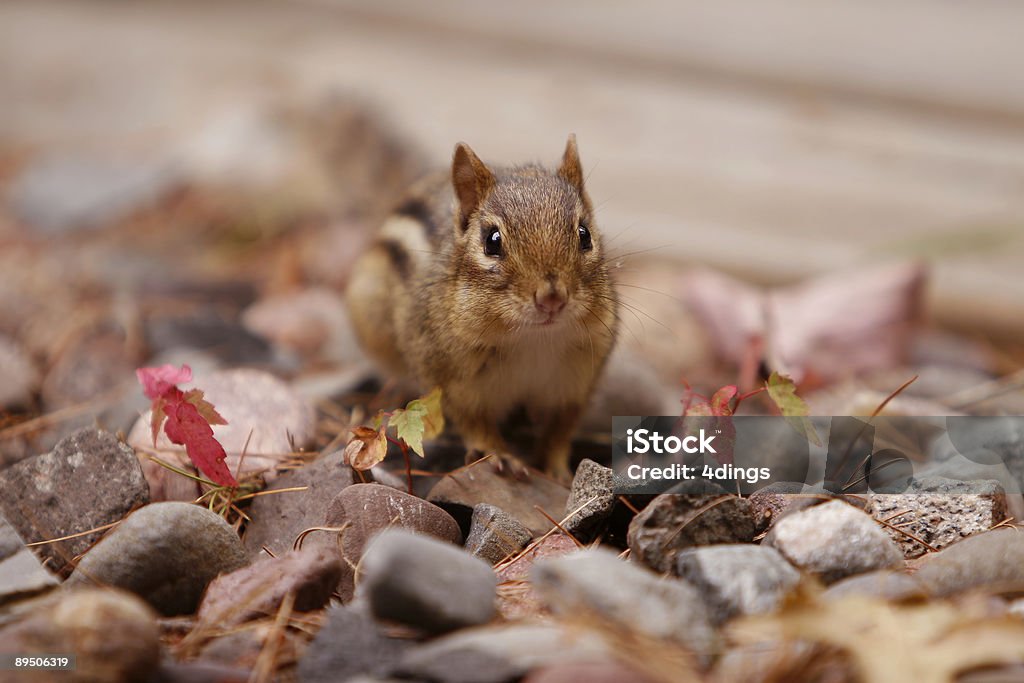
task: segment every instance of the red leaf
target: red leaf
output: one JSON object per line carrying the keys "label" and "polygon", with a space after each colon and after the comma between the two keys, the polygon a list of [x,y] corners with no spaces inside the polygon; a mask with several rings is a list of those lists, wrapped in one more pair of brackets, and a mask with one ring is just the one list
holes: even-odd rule
{"label": "red leaf", "polygon": [[172,365],[168,364],[163,366],[138,368],[136,374],[139,381],[143,386],[145,395],[152,400],[162,397],[179,383],[192,381],[192,369],[187,365],[182,365],[180,369],[176,368]]}
{"label": "red leaf", "polygon": [[163,409],[168,418],[164,430],[172,443],[185,446],[187,454],[200,471],[216,483],[223,486],[239,486],[237,482],[225,464],[226,453],[221,445],[214,437],[212,428],[193,403],[183,400],[179,400],[165,405]]}
{"label": "red leaf", "polygon": [[151,408],[151,422],[152,436],[154,448],[156,447],[159,430],[166,416],[163,410],[165,402],[162,397],[158,397],[153,400]]}

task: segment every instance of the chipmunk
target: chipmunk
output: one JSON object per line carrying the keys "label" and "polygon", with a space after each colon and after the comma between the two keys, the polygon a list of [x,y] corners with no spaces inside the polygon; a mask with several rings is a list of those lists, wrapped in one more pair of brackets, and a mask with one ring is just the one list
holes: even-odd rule
{"label": "chipmunk", "polygon": [[569,137],[559,169],[554,173],[538,165],[488,168],[464,142],[455,147],[451,171],[426,177],[416,184],[381,228],[375,242],[356,262],[345,294],[359,342],[383,370],[395,376],[414,379],[425,391],[440,385],[444,410],[467,446],[467,462],[491,453],[504,457],[512,455],[501,431],[503,421],[521,407],[539,430],[535,449],[549,474],[568,479],[571,437],[613,346],[618,324],[618,297],[609,275],[602,237],[595,224],[593,206],[586,192],[575,136]]}

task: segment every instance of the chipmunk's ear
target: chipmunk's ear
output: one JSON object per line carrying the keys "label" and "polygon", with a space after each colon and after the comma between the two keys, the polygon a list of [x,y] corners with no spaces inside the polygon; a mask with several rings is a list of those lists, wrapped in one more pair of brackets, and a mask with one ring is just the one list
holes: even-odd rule
{"label": "chipmunk's ear", "polygon": [[584,192],[584,178],[577,147],[575,134],[570,134],[565,149],[561,165],[558,171],[558,175],[575,187],[582,196]]}
{"label": "chipmunk's ear", "polygon": [[477,210],[495,183],[494,175],[465,143],[458,143],[455,149],[452,168],[452,180],[458,203],[458,223],[460,231],[464,231],[468,228],[469,219],[473,212]]}

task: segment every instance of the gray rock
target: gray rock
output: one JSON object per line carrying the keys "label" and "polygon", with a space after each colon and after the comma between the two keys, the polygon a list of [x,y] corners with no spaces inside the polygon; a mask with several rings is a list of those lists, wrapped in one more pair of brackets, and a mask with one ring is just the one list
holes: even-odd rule
{"label": "gray rock", "polygon": [[903,566],[903,556],[899,549],[872,518],[854,507],[840,501],[832,501],[784,516],[774,526],[765,539],[765,543],[775,548],[794,565],[817,575],[828,584],[845,577],[869,571]]}
{"label": "gray rock", "polygon": [[563,526],[568,532],[578,537],[584,537],[603,524],[611,517],[617,500],[614,491],[614,475],[612,470],[589,459],[584,459],[579,465],[574,476],[565,510],[566,520]]}
{"label": "gray rock", "polygon": [[975,588],[985,587],[990,593],[1005,590],[1019,590],[1020,585],[1024,584],[1024,535],[1015,529],[997,529],[970,537],[952,545],[937,553],[927,555],[922,559],[915,577],[933,597],[944,597]]}
{"label": "gray rock", "polygon": [[246,549],[252,558],[263,555],[263,546],[279,556],[290,550],[299,534],[306,529],[323,526],[330,503],[342,489],[359,481],[358,476],[344,461],[342,449],[321,456],[315,460],[296,469],[281,474],[267,490],[271,491],[284,489],[306,487],[305,491],[292,491],[256,497],[248,512],[251,522],[247,524],[243,540]]}
{"label": "gray rock", "polygon": [[293,610],[308,611],[318,609],[326,605],[341,576],[341,564],[336,554],[327,550],[304,549],[265,559],[214,579],[207,588],[198,612],[199,620],[222,629],[248,620],[275,615],[286,594],[294,594]]}
{"label": "gray rock", "polygon": [[130,515],[81,559],[65,586],[87,585],[94,581],[128,590],[138,595],[164,615],[169,616],[194,612],[206,587],[218,575],[236,570],[248,563],[244,551],[236,533],[223,519],[206,508],[182,502],[162,502],[146,506]]}
{"label": "gray rock", "polygon": [[366,596],[373,614],[380,619],[400,622],[434,634],[485,623],[494,617],[497,578],[489,565],[451,544],[403,529],[387,529],[376,536],[365,550],[360,567],[359,593]]}
{"label": "gray rock", "polygon": [[927,593],[921,583],[913,576],[901,571],[885,570],[879,570],[849,577],[832,584],[824,593],[825,599],[840,599],[852,596],[862,596],[899,602],[900,601],[922,599],[927,597]]}
{"label": "gray rock", "polygon": [[513,623],[462,630],[433,640],[410,650],[401,658],[395,670],[395,674],[420,680],[443,681],[447,683],[503,683],[517,680],[533,669],[555,663],[610,660],[612,656],[603,640],[594,634],[552,624],[524,623]]}
{"label": "gray rock", "polygon": [[493,505],[482,503],[474,507],[470,530],[464,545],[465,550],[493,565],[523,549],[531,540],[533,534],[517,520]]}
{"label": "gray rock", "polygon": [[776,610],[800,582],[800,573],[793,567],[773,548],[751,544],[717,545],[681,551],[676,559],[675,573],[697,588],[709,610],[712,623],[720,624],[736,616],[768,613]]}
{"label": "gray rock", "polygon": [[[148,502],[149,489],[134,453],[111,434],[93,429],[85,429],[77,432],[59,442],[52,452],[26,459],[0,472],[0,511],[27,542],[60,538],[119,521],[131,510]],[[99,539],[102,531],[38,547],[35,551],[57,572]]]}
{"label": "gray rock", "polygon": [[[331,502],[322,526],[344,530],[335,535],[336,544],[342,560],[343,574],[336,589],[345,601],[352,597],[355,580],[353,568],[359,565],[368,540],[386,528],[397,527],[432,536],[456,544],[461,541],[461,532],[455,520],[444,510],[415,496],[378,484],[357,484],[344,488]],[[323,543],[326,535],[319,537]]]}
{"label": "gray rock", "polygon": [[31,402],[39,382],[39,374],[31,360],[14,341],[0,334],[0,409],[8,409],[28,406]]}
{"label": "gray rock", "polygon": [[756,532],[751,505],[748,500],[731,495],[678,493],[667,492],[658,496],[634,518],[629,527],[628,542],[633,557],[659,572],[671,571],[676,553],[685,548],[723,543],[751,542]]}
{"label": "gray rock", "polygon": [[494,505],[520,521],[535,536],[539,536],[551,530],[552,524],[537,508],[544,510],[550,516],[557,519],[560,512],[564,510],[569,491],[563,486],[537,472],[526,478],[513,476],[499,471],[497,462],[492,458],[442,478],[428,494],[427,500],[445,509],[468,530],[473,508],[481,502]]}
{"label": "gray rock", "polygon": [[384,677],[390,674],[403,654],[411,647],[412,640],[386,637],[369,615],[351,606],[335,606],[326,611],[326,621],[306,650],[297,667],[297,675],[300,683],[333,683],[349,680],[359,675]]}
{"label": "gray rock", "polygon": [[962,538],[985,531],[1009,517],[1006,496],[1001,485],[995,481],[957,481],[940,478],[914,480],[905,493],[897,494],[868,493],[866,511],[876,519],[883,520],[899,529],[884,528],[908,558],[918,557],[929,550],[916,539],[922,540],[934,549],[940,549]]}
{"label": "gray rock", "polygon": [[26,618],[0,630],[0,652],[25,654],[30,653],[41,654],[74,653],[76,660],[74,673],[62,671],[52,678],[34,680],[104,683],[118,683],[147,680],[149,675],[158,665],[160,651],[158,626],[155,614],[145,603],[129,593],[107,589],[89,588],[62,596],[60,600],[49,600],[28,614]]}
{"label": "gray rock", "polygon": [[0,515],[0,605],[37,594],[58,585],[57,579],[43,568],[36,556],[25,546],[15,530],[4,517]]}
{"label": "gray rock", "polygon": [[553,613],[578,617],[588,615],[607,620],[631,631],[655,638],[678,642],[699,655],[707,655],[713,651],[717,640],[705,605],[696,589],[682,581],[659,577],[647,570],[622,560],[611,551],[594,548],[538,562],[531,572],[534,588]]}
{"label": "gray rock", "polygon": [[166,164],[60,155],[44,157],[31,164],[14,179],[8,194],[10,205],[19,217],[45,235],[54,235],[85,229],[103,227],[156,200],[175,186],[179,175]]}

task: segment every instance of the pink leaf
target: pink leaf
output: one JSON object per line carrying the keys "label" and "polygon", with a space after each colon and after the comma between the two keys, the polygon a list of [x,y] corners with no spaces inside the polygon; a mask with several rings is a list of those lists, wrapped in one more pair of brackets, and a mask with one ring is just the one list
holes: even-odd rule
{"label": "pink leaf", "polygon": [[163,366],[138,368],[136,374],[139,381],[143,386],[145,395],[152,400],[162,397],[179,383],[192,381],[192,369],[187,365],[182,365],[180,369],[176,368],[172,365],[168,364]]}
{"label": "pink leaf", "polygon": [[213,429],[200,413],[195,405],[185,400],[179,400],[166,404],[163,409],[168,418],[164,430],[172,443],[185,446],[187,454],[200,471],[216,483],[223,486],[239,486],[237,482],[225,464],[226,453],[220,443],[214,438]]}

